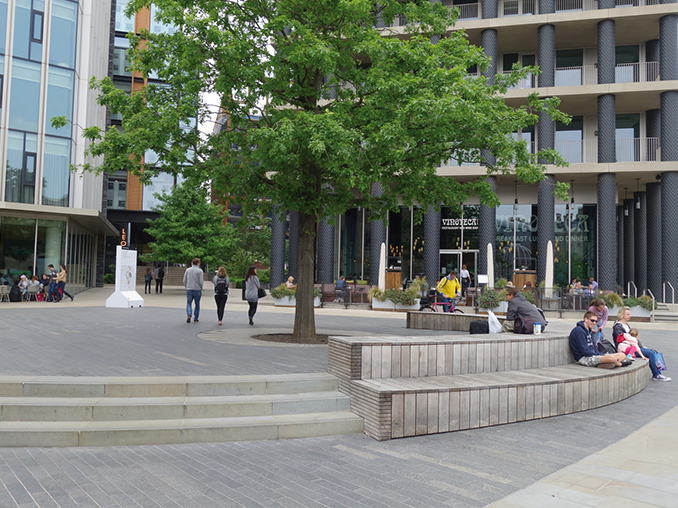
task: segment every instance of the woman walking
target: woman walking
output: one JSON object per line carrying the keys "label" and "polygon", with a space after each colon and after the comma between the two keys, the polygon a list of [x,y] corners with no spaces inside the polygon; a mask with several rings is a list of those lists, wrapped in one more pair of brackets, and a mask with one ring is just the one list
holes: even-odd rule
{"label": "woman walking", "polygon": [[151,292],[151,283],[153,279],[153,274],[150,267],[147,267],[145,271],[144,277],[145,283],[145,289],[144,294],[150,294]]}
{"label": "woman walking", "polygon": [[74,297],[65,291],[65,287],[67,275],[67,271],[65,265],[61,264],[60,266],[61,270],[57,276],[57,285],[55,293],[56,297],[55,302],[59,301],[63,298],[63,294],[67,296],[73,301]]}
{"label": "woman walking", "polygon": [[217,307],[218,324],[222,325],[225,304],[228,298],[229,278],[224,267],[219,267],[216,275],[213,279],[214,289],[215,289],[214,296]]}
{"label": "woman walking", "polygon": [[252,266],[248,268],[248,270],[245,279],[245,299],[249,305],[248,316],[250,325],[254,325],[253,318],[257,310],[259,295],[258,297],[260,285],[258,277],[256,274],[256,267]]}

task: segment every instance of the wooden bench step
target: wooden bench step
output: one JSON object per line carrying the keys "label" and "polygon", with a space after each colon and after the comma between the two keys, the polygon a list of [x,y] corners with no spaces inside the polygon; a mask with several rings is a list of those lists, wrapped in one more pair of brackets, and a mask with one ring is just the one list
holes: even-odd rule
{"label": "wooden bench step", "polygon": [[574,364],[524,370],[418,378],[392,378],[351,380],[351,410],[365,419],[365,433],[379,440],[476,428],[561,415],[599,407],[625,399],[644,389],[649,382],[650,374],[646,361],[637,359],[632,366],[612,370],[589,368]]}

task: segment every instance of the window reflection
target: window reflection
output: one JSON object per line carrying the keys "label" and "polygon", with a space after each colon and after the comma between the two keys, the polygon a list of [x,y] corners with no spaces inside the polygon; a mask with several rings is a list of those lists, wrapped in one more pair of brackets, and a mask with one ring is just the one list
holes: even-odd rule
{"label": "window reflection", "polygon": [[51,28],[49,58],[49,64],[70,68],[74,68],[75,64],[76,42],[76,34],[77,4],[64,0],[53,0],[51,18]]}
{"label": "window reflection", "polygon": [[33,134],[8,131],[7,164],[6,177],[5,200],[10,202],[29,203],[34,203],[35,183],[35,167],[37,152],[37,135]]}
{"label": "window reflection", "polygon": [[69,169],[70,159],[70,139],[58,138],[45,135],[44,150],[43,181],[42,200],[42,205],[61,206],[68,206],[70,173]]}
{"label": "window reflection", "polygon": [[15,59],[12,63],[12,72],[9,119],[9,127],[15,129],[33,132],[37,132],[38,127],[39,99],[41,73],[39,64]]}
{"label": "window reflection", "polygon": [[[48,72],[48,85],[46,105],[46,114],[45,129],[46,133],[69,137],[71,134],[71,125],[73,106],[74,71],[65,70],[55,67],[50,67]],[[66,126],[57,129],[51,126],[50,120],[57,116],[65,116],[69,121]]]}

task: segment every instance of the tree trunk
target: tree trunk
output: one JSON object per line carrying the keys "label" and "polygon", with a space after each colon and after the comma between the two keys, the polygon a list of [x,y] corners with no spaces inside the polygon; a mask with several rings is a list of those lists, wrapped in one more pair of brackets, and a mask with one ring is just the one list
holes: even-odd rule
{"label": "tree trunk", "polygon": [[316,216],[307,214],[299,213],[299,227],[296,298],[295,317],[293,336],[295,340],[301,338],[315,342],[317,339],[316,334],[313,298],[314,288],[314,247],[316,236]]}

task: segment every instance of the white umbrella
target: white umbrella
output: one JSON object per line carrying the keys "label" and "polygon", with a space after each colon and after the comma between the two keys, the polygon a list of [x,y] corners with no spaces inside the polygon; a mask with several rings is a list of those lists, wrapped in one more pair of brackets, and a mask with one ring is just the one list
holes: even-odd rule
{"label": "white umbrella", "polygon": [[378,289],[385,292],[386,266],[386,250],[385,243],[381,243],[381,251],[379,263],[379,268]]}
{"label": "white umbrella", "polygon": [[488,243],[487,248],[487,265],[488,283],[487,288],[494,288],[494,271],[493,250],[492,243]]}
{"label": "white umbrella", "polygon": [[554,260],[553,245],[551,241],[549,241],[547,247],[547,256],[545,276],[545,298],[552,298],[553,292],[554,265]]}

